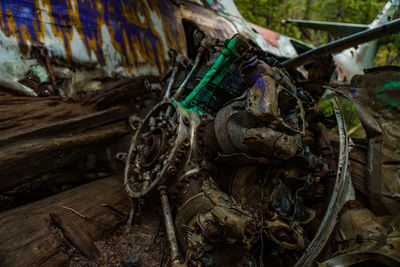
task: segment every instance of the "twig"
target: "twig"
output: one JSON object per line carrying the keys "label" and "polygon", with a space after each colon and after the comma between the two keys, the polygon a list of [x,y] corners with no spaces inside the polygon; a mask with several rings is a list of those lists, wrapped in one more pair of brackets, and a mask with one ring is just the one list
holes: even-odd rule
{"label": "twig", "polygon": [[96,221],[98,220],[88,218],[87,216],[77,211],[72,208],[66,206],[62,206],[62,208],[66,209],[73,212],[74,213],[80,217],[88,221],[96,224],[104,228],[108,229],[112,228],[112,226],[105,224],[101,222]]}
{"label": "twig", "polygon": [[356,131],[362,127],[362,126],[361,122],[356,125],[356,126],[349,130],[348,135],[349,136],[356,132]]}
{"label": "twig", "polygon": [[171,259],[172,258],[168,257],[166,263],[165,262],[164,267],[166,267],[169,263]]}
{"label": "twig", "polygon": [[79,216],[85,219],[88,219],[87,216],[86,216],[83,214],[69,207],[63,206],[61,207],[68,210],[69,210],[73,212]]}
{"label": "twig", "polygon": [[160,242],[160,244],[161,254],[159,267],[162,267],[163,260],[165,255],[164,247],[162,242]]}

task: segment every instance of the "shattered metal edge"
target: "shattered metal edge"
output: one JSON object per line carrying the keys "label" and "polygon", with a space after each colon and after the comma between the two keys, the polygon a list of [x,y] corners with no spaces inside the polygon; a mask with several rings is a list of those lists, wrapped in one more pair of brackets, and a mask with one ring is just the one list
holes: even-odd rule
{"label": "shattered metal edge", "polygon": [[321,58],[321,56],[325,56],[329,54],[337,53],[343,50],[378,38],[395,33],[400,31],[400,18],[379,26],[375,28],[365,30],[329,43],[327,44],[308,51],[302,54],[297,57],[287,60],[282,63],[283,66],[288,69],[292,69],[299,66],[311,63]]}
{"label": "shattered metal edge", "polygon": [[311,266],[314,259],[321,252],[329,238],[338,220],[338,215],[346,201],[349,190],[350,176],[348,172],[349,160],[348,162],[349,154],[349,139],[347,135],[346,127],[344,122],[344,118],[336,97],[331,100],[338,126],[339,136],[339,155],[338,166],[335,185],[327,211],[316,234],[310,244],[296,264],[295,267]]}

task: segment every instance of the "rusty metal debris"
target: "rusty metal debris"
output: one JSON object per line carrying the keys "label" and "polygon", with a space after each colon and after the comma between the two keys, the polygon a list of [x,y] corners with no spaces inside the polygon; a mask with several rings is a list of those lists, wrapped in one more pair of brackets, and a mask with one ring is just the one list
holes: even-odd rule
{"label": "rusty metal debris", "polygon": [[[348,201],[356,199],[349,172],[349,155],[352,142],[347,135],[343,116],[338,100],[334,99],[332,104],[338,127],[339,150],[337,163],[332,162],[332,149],[327,132],[327,126],[331,128],[333,123],[318,119],[310,120],[305,117],[318,113],[315,102],[309,94],[296,86],[289,74],[270,59],[263,56],[258,47],[250,42],[242,46],[239,58],[223,63],[214,60],[225,48],[212,49],[217,42],[202,42],[202,50],[211,52],[210,56],[200,59],[200,52],[194,63],[176,71],[166,84],[167,91],[160,103],[151,110],[144,120],[135,124],[135,133],[126,159],[125,186],[130,197],[145,199],[159,187],[172,256],[175,265],[196,266],[261,266],[269,260],[281,265],[302,266],[311,266],[326,246],[339,220],[340,212]],[[169,212],[166,187],[168,188],[173,212]],[[238,37],[234,37],[225,43],[227,47]],[[219,75],[224,68],[223,77],[219,79],[212,75]],[[193,101],[185,101],[188,95]],[[203,87],[197,85],[201,79]],[[173,224],[171,216],[176,216]],[[219,83],[213,83],[217,78]]]}
{"label": "rusty metal debris", "polygon": [[[400,93],[400,67],[385,67],[366,70],[364,75],[355,76],[347,86],[331,89],[333,116],[324,115],[315,103],[322,98],[335,66],[347,61],[329,54],[399,29],[399,20],[354,35],[319,48],[304,47],[298,50],[293,39],[245,22],[242,18],[224,12],[225,3],[233,5],[233,1],[217,1],[209,7],[207,1],[127,1],[81,1],[65,6],[65,1],[56,0],[48,3],[37,1],[31,5],[18,1],[4,1],[0,39],[5,61],[1,68],[0,87],[9,92],[2,94],[2,163],[4,175],[0,188],[0,209],[5,210],[56,194],[52,198],[4,213],[1,217],[0,265],[62,265],[55,263],[71,260],[69,248],[74,247],[93,260],[101,254],[94,242],[106,228],[128,239],[134,236],[136,248],[120,263],[128,265],[140,264],[142,255],[154,248],[141,242],[141,237],[162,248],[150,257],[161,266],[313,266],[319,263],[325,266],[359,266],[365,264],[400,265]],[[345,97],[355,105],[361,120],[357,127],[365,130],[366,138],[351,140],[341,106]],[[121,192],[125,188],[130,200],[131,212],[121,212],[115,205],[128,204]],[[124,186],[116,177],[88,183],[122,170],[124,165]],[[380,21],[393,17],[386,10],[399,3],[389,0]],[[339,70],[340,82],[359,72]],[[148,214],[152,214],[154,236],[148,231]],[[107,190],[106,205],[96,197]],[[27,19],[17,15],[23,9],[33,16]],[[50,219],[50,228],[43,231],[39,226]],[[33,220],[27,224],[22,218],[29,213]],[[74,185],[80,188],[57,195]],[[7,94],[45,97],[41,98],[11,96]],[[125,231],[114,231],[121,224]],[[62,230],[54,235],[52,227]],[[303,49],[309,51],[296,58]],[[54,214],[53,207],[62,208]],[[107,259],[101,265],[111,265]],[[126,227],[121,220],[128,220]]]}
{"label": "rusty metal debris", "polygon": [[347,135],[343,114],[341,113],[339,105],[336,99],[332,101],[334,111],[338,124],[340,142],[338,166],[336,177],[336,181],[327,211],[317,233],[309,246],[296,264],[296,266],[306,266],[311,265],[313,259],[320,253],[332,232],[337,222],[339,213],[346,202],[352,199],[351,195],[354,190],[352,187],[348,171],[349,159],[348,161],[349,153],[349,139]]}
{"label": "rusty metal debris", "polygon": [[289,69],[298,67],[299,66],[314,62],[315,61],[322,56],[327,56],[327,55],[339,52],[343,50],[378,38],[384,36],[391,34],[400,30],[400,18],[375,28],[365,30],[343,38],[312,50],[308,51],[304,53],[298,57],[283,62],[284,66]]}

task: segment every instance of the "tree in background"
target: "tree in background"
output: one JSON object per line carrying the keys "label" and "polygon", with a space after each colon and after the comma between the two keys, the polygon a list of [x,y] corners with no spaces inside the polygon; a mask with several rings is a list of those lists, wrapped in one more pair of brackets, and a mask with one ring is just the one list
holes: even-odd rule
{"label": "tree in background", "polygon": [[[369,24],[377,15],[381,10],[388,0],[257,0],[234,0],[242,15],[249,21],[287,35],[310,43],[316,46],[335,40],[341,37],[335,34],[308,29],[302,29],[290,24],[283,23],[284,19],[299,19],[353,23]],[[384,39],[382,44],[378,51],[375,62],[375,66],[390,65],[400,65],[400,34],[396,34]],[[396,17],[399,17],[399,11]]]}

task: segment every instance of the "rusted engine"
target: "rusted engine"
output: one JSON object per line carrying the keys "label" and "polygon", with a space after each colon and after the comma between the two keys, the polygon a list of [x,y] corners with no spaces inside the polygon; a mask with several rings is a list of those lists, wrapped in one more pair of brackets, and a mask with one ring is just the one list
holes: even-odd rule
{"label": "rusted engine", "polygon": [[276,256],[290,253],[289,263],[294,263],[310,241],[306,228],[313,220],[316,214],[315,210],[308,206],[310,199],[323,199],[320,182],[336,172],[328,168],[327,161],[321,158],[305,140],[308,129],[307,112],[312,113],[314,101],[305,91],[295,86],[290,77],[274,59],[268,57],[250,40],[238,35],[223,43],[205,36],[198,42],[199,48],[195,61],[176,56],[174,68],[165,82],[164,97],[143,120],[131,118],[136,131],[131,143],[125,170],[125,184],[128,194],[133,198],[140,198],[160,192],[162,201],[168,237],[171,245],[172,266],[257,266],[265,250]]}

